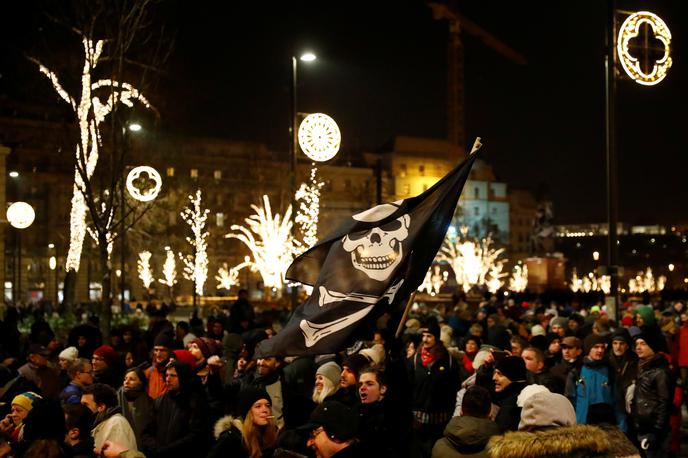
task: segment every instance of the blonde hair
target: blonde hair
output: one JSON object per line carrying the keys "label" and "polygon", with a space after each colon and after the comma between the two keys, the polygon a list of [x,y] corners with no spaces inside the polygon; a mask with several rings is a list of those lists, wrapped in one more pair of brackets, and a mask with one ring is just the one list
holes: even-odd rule
{"label": "blonde hair", "polygon": [[265,426],[255,426],[253,419],[253,414],[250,409],[242,425],[242,434],[243,442],[249,458],[261,458],[264,449],[273,447],[277,439],[277,427],[273,418],[268,419],[268,424]]}
{"label": "blonde hair", "polygon": [[312,400],[317,404],[322,404],[327,397],[333,395],[338,389],[340,385],[335,385],[331,380],[324,376],[322,377],[323,387],[319,393],[317,386],[314,387],[312,396]]}

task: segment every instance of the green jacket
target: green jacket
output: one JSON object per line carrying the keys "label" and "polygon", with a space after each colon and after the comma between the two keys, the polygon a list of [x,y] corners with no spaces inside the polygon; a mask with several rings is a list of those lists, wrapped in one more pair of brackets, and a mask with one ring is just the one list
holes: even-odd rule
{"label": "green jacket", "polygon": [[500,430],[496,423],[488,419],[465,416],[451,418],[444,431],[444,437],[438,440],[435,444],[432,451],[432,458],[456,458],[460,457],[485,458],[489,456],[485,448],[490,438],[500,434]]}

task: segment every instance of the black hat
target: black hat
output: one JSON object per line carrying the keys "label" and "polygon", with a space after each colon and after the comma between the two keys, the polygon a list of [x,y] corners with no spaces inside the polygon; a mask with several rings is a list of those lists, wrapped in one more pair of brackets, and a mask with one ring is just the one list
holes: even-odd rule
{"label": "black hat", "polygon": [[370,364],[370,362],[366,356],[359,353],[356,353],[345,358],[342,363],[342,367],[346,366],[355,373],[357,380],[361,370]]}
{"label": "black hat", "polygon": [[546,337],[543,335],[536,335],[531,338],[529,342],[529,345],[540,349],[543,351],[547,351],[549,344]]}
{"label": "black hat", "polygon": [[174,338],[171,332],[166,330],[160,332],[155,338],[154,342],[154,346],[162,346],[170,349],[174,347]]}
{"label": "black hat", "polygon": [[299,431],[308,432],[322,426],[327,436],[331,439],[341,441],[347,441],[353,439],[356,435],[358,428],[358,417],[356,413],[353,409],[338,401],[326,401],[315,408],[311,415],[308,423],[298,428]]}
{"label": "black hat", "polygon": [[602,335],[593,333],[585,337],[583,344],[584,355],[587,355],[594,346],[600,344],[607,344],[608,341],[606,337]]}
{"label": "black hat", "polygon": [[613,342],[619,340],[626,342],[630,347],[632,340],[630,334],[627,328],[623,327],[619,327],[612,333],[610,341]]}
{"label": "black hat", "polygon": [[46,357],[50,356],[50,351],[44,346],[40,344],[36,343],[34,343],[29,346],[28,354],[37,354]]}
{"label": "black hat", "polygon": [[633,337],[634,342],[640,339],[644,341],[653,351],[655,353],[666,350],[666,344],[663,336],[658,332],[642,332]]}
{"label": "black hat", "polygon": [[238,404],[239,414],[245,419],[253,404],[259,400],[266,399],[272,404],[272,400],[266,390],[257,387],[247,386],[240,391],[238,397]]}
{"label": "black hat", "polygon": [[421,328],[421,333],[428,333],[434,335],[435,339],[439,341],[441,332],[439,325],[437,321],[434,317],[428,319],[425,327]]}
{"label": "black hat", "polygon": [[512,382],[522,381],[526,381],[527,374],[524,360],[522,358],[514,356],[508,356],[510,357],[503,358],[496,362],[495,369],[498,370],[507,378]]}

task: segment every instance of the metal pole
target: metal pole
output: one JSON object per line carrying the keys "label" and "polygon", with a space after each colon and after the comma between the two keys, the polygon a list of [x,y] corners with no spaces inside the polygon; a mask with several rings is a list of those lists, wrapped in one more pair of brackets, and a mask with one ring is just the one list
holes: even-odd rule
{"label": "metal pole", "polygon": [[619,317],[618,304],[618,237],[617,232],[618,210],[618,187],[617,164],[615,140],[615,107],[616,79],[615,74],[616,58],[615,54],[616,40],[616,15],[615,0],[608,0],[609,8],[606,35],[606,44],[607,50],[605,58],[605,87],[606,103],[605,107],[606,119],[606,155],[607,177],[607,198],[608,234],[608,271],[611,283],[610,292],[613,307],[612,318],[617,321]]}
{"label": "metal pole", "polygon": [[123,129],[122,171],[120,187],[121,211],[121,231],[120,238],[121,242],[120,265],[121,274],[120,277],[120,307],[123,311],[125,300],[125,275],[126,247],[125,202],[125,174],[125,161],[128,137],[126,125]]}
{"label": "metal pole", "polygon": [[22,252],[21,241],[21,230],[17,228],[16,232],[17,236],[17,262],[18,266],[15,273],[17,277],[17,282],[16,284],[17,288],[15,302],[14,300],[16,306],[22,300],[21,283],[22,268],[21,263],[22,265],[22,255],[21,250]]}
{"label": "metal pole", "polygon": [[[291,112],[290,139],[290,198],[292,211],[291,215],[292,229],[292,236],[296,236],[296,224],[295,217],[297,212],[296,205],[296,186],[298,142],[297,127],[297,95],[298,73],[298,62],[296,57],[292,55],[291,101],[290,108]],[[293,310],[297,306],[298,299],[297,288],[293,287],[291,293],[291,305]]]}

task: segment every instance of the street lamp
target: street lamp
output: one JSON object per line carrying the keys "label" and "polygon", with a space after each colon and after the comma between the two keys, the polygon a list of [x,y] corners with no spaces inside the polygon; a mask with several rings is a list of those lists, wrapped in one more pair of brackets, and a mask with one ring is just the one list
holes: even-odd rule
{"label": "street lamp", "polygon": [[592,255],[594,261],[598,261],[600,257],[600,253],[598,251],[594,251]]}
{"label": "street lamp", "polygon": [[32,206],[25,202],[14,202],[7,208],[6,218],[10,225],[16,229],[16,258],[17,262],[14,273],[17,277],[16,282],[13,282],[12,294],[15,304],[18,298],[21,294],[21,230],[29,227],[35,221],[35,212]]}

